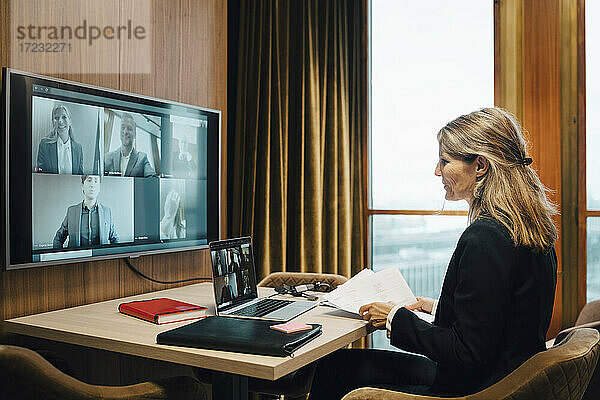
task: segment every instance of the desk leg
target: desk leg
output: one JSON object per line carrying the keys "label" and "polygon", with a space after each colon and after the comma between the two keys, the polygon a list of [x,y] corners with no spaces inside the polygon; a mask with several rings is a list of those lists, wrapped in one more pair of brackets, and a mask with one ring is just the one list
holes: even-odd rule
{"label": "desk leg", "polygon": [[248,400],[248,377],[246,376],[232,374],[215,371],[213,371],[212,390],[212,400]]}

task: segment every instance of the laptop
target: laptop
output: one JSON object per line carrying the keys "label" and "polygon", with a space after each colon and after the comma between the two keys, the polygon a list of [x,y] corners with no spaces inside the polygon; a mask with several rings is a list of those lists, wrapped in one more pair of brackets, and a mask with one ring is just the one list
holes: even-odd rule
{"label": "laptop", "polygon": [[317,302],[287,300],[258,297],[258,292],[252,244],[250,236],[240,238],[217,241],[209,243],[212,264],[214,293],[217,315],[234,317],[259,319],[286,322],[316,306]]}

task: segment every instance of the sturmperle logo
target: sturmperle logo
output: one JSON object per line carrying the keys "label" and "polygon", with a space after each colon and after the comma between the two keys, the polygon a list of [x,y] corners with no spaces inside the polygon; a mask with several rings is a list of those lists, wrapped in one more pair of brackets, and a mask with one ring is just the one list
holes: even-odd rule
{"label": "sturmperle logo", "polygon": [[75,39],[80,40],[86,40],[90,47],[98,39],[115,40],[120,40],[124,39],[131,40],[146,40],[147,30],[143,25],[135,25],[130,18],[125,25],[121,25],[115,26],[109,25],[101,27],[89,24],[85,18],[81,24],[74,27],[69,25],[57,26],[43,26],[30,24],[26,26],[21,25],[16,27],[17,35],[17,40],[31,40],[32,42],[59,41],[63,41]]}
{"label": "sturmperle logo", "polygon": [[10,36],[11,64],[30,71],[44,74],[83,73],[117,73],[144,74],[152,71],[154,53],[152,16],[153,0],[9,0],[11,4],[10,17]]}

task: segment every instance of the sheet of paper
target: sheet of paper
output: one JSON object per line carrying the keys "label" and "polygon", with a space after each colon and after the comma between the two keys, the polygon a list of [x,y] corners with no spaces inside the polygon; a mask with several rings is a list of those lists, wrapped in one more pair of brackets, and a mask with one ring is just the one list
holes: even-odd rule
{"label": "sheet of paper", "polygon": [[378,301],[391,302],[397,305],[404,305],[416,303],[416,298],[399,270],[395,266],[375,273],[373,283],[374,290],[378,295]]}
{"label": "sheet of paper", "polygon": [[349,312],[358,314],[359,308],[363,305],[374,302],[390,302],[396,305],[405,305],[415,303],[416,299],[408,285],[399,270],[395,267],[391,267],[376,273],[369,269],[364,269],[347,282],[324,296],[323,298],[338,308]]}

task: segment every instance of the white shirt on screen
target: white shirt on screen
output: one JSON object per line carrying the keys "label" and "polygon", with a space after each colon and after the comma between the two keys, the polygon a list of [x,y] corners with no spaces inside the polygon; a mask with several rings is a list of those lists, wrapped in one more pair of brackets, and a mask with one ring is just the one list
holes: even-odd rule
{"label": "white shirt on screen", "polygon": [[71,145],[71,141],[70,137],[64,144],[60,137],[57,139],[58,171],[59,174],[72,174],[72,162]]}
{"label": "white shirt on screen", "polygon": [[131,153],[130,151],[129,154],[126,156],[121,155],[120,169],[122,177],[123,176],[125,176],[126,169],[130,159]]}

